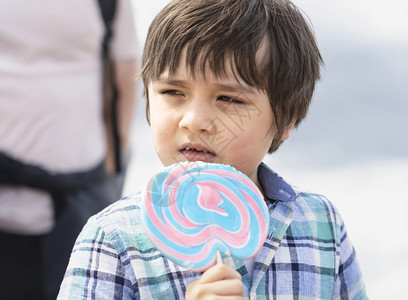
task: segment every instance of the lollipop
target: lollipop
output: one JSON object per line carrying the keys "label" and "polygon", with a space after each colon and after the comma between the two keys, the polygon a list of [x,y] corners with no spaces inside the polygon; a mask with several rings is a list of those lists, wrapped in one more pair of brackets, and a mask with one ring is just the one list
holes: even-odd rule
{"label": "lollipop", "polygon": [[217,250],[226,255],[243,259],[255,256],[262,246],[266,238],[269,221],[268,210],[261,193],[253,182],[245,175],[230,166],[219,164],[212,164],[201,162],[185,162],[170,166],[153,177],[150,181],[142,203],[142,222],[148,236],[153,243],[164,255],[177,264],[195,271],[203,271],[215,264]]}

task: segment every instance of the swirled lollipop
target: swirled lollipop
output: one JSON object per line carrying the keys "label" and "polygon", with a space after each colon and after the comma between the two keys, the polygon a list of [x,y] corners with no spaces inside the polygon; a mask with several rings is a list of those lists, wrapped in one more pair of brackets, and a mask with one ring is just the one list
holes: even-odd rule
{"label": "swirled lollipop", "polygon": [[215,264],[217,250],[226,255],[243,259],[255,256],[265,241],[269,224],[268,210],[261,193],[253,182],[245,175],[230,166],[219,164],[212,164],[201,162],[185,162],[170,166],[154,176],[150,181],[142,203],[142,220],[146,233],[155,246],[167,257],[174,262],[193,271],[203,271]]}

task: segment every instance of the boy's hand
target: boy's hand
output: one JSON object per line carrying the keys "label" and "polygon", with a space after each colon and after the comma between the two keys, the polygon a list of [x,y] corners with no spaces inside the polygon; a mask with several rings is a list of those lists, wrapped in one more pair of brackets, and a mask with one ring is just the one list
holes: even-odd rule
{"label": "boy's hand", "polygon": [[208,299],[245,299],[243,285],[240,274],[235,270],[223,264],[216,264],[203,273],[199,279],[191,283],[187,288],[185,298],[188,300],[199,299],[203,300]]}

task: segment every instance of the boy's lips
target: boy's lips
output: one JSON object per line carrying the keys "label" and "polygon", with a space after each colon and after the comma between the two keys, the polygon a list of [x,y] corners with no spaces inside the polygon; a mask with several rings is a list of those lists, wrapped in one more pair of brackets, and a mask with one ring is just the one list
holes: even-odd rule
{"label": "boy's lips", "polygon": [[189,161],[198,161],[211,162],[215,156],[215,154],[212,150],[205,146],[201,144],[197,144],[187,143],[182,146],[179,150],[180,153]]}

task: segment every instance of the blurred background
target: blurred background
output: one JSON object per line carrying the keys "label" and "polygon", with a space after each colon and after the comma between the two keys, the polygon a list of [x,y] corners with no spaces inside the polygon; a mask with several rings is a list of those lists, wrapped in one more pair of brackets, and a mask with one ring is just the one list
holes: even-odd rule
{"label": "blurred background", "polygon": [[[322,74],[322,79],[319,83],[307,118],[277,152],[265,159],[266,163],[292,184],[327,196],[339,209],[355,247],[363,273],[369,297],[374,300],[406,299],[406,285],[408,281],[408,37],[408,0],[361,0],[345,1],[323,0],[294,0],[311,20],[325,64]],[[149,128],[145,119],[144,99],[140,98],[133,130],[132,147],[132,157],[126,179],[124,194],[128,195],[144,188],[151,176],[162,168],[152,146]],[[165,0],[134,0],[138,37],[142,46],[150,23],[154,16],[169,1]]]}

